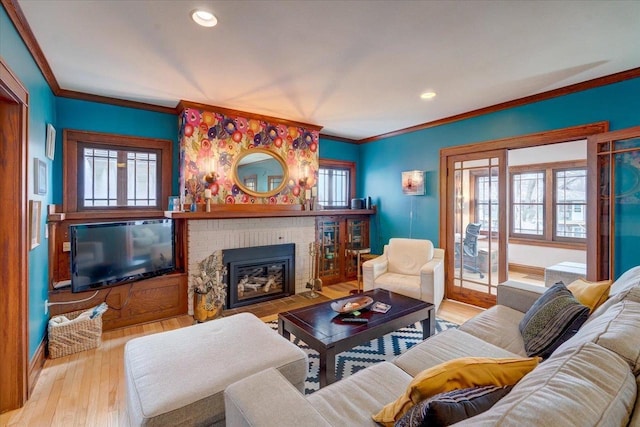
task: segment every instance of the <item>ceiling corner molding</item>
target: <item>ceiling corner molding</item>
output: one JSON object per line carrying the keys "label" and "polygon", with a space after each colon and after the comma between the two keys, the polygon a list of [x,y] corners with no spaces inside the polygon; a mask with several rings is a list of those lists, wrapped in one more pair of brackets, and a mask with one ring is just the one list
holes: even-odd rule
{"label": "ceiling corner molding", "polygon": [[270,116],[258,114],[216,106],[199,103],[185,100],[181,100],[175,109],[177,114],[180,114],[185,108],[192,108],[205,111],[211,111],[221,113],[227,116],[239,116],[274,123],[272,122],[283,124],[289,126],[295,126],[320,131],[323,127],[323,126],[301,122]]}
{"label": "ceiling corner molding", "polygon": [[0,0],[0,2],[6,11],[9,18],[12,22],[55,96],[84,100],[121,106],[153,111],[171,114],[175,114],[175,109],[141,102],[131,101],[67,90],[61,88],[32,31],[17,1],[18,0]]}
{"label": "ceiling corner molding", "polygon": [[328,139],[336,141],[348,143],[353,144],[359,144],[359,140],[353,139],[337,136],[321,133],[320,136],[321,139]]}
{"label": "ceiling corner molding", "polygon": [[589,80],[560,88],[540,93],[478,109],[445,118],[382,134],[359,140],[358,143],[363,144],[425,129],[443,125],[515,107],[550,99],[590,89],[640,77],[640,67],[636,68]]}
{"label": "ceiling corner molding", "polygon": [[54,94],[58,95],[60,91],[60,87],[27,21],[17,1],[18,0],[0,0],[1,4],[5,9],[9,17],[22,39],[49,85]]}

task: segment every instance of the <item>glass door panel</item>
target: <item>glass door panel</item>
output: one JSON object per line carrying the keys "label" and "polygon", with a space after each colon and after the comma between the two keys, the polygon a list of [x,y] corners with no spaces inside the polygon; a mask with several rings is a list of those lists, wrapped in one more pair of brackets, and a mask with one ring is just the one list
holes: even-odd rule
{"label": "glass door panel", "polygon": [[472,155],[453,156],[449,160],[449,184],[447,188],[451,189],[449,215],[451,232],[447,233],[448,242],[447,247],[454,249],[447,251],[452,268],[448,268],[447,295],[452,298],[476,305],[487,306],[495,304],[498,283],[506,279],[505,251],[500,237],[505,235],[501,218],[504,218],[504,197],[499,197],[505,193],[505,157],[502,151]]}
{"label": "glass door panel", "polygon": [[369,252],[369,220],[349,218],[346,220],[347,228],[346,263],[346,269],[345,273],[347,278],[351,279],[357,277],[358,273],[358,268],[357,255]]}
{"label": "glass door panel", "polygon": [[624,272],[638,264],[636,250],[638,243],[638,234],[635,225],[640,217],[640,143],[640,126],[596,135],[589,137],[588,164],[591,170],[595,169],[594,182],[589,185],[589,191],[596,204],[588,209],[588,225],[597,231],[588,237],[591,249],[588,253],[588,266],[587,275],[592,280],[616,279]]}
{"label": "glass door panel", "polygon": [[319,220],[317,227],[318,231],[318,240],[320,244],[319,253],[319,276],[325,279],[340,278],[340,244],[341,240],[340,231],[340,220],[332,218]]}

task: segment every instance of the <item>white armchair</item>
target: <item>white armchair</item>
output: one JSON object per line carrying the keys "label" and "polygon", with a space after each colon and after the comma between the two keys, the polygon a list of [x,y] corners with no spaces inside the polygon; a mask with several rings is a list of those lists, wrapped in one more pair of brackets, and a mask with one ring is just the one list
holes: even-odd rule
{"label": "white armchair", "polygon": [[384,248],[383,255],[362,263],[364,286],[364,291],[381,288],[400,294],[435,304],[436,313],[444,296],[444,249],[435,248],[430,240],[398,238],[392,238]]}

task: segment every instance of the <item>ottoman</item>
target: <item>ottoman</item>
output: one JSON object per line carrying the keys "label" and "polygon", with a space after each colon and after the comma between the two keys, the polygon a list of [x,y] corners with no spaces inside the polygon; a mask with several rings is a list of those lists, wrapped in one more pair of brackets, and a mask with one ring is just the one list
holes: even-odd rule
{"label": "ottoman", "polygon": [[271,367],[276,368],[296,387],[302,392],[307,374],[308,362],[306,354],[298,347],[281,336],[252,314],[244,313],[188,327],[133,339],[126,343],[124,351],[124,368],[128,414],[132,426],[168,426],[187,425],[194,426],[225,425],[223,390],[229,385],[243,378]]}
{"label": "ottoman", "polygon": [[577,279],[586,277],[586,264],[573,262],[562,262],[545,268],[545,286],[550,287],[561,280],[567,286]]}

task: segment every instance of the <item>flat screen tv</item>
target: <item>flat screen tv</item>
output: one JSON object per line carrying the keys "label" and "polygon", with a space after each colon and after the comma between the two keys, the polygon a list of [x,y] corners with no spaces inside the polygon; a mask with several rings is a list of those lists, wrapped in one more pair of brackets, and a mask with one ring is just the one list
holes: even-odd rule
{"label": "flat screen tv", "polygon": [[79,292],[132,282],[168,273],[175,269],[174,225],[172,219],[159,219],[155,220],[139,220],[115,222],[80,224],[70,226],[71,257],[71,292]]}

